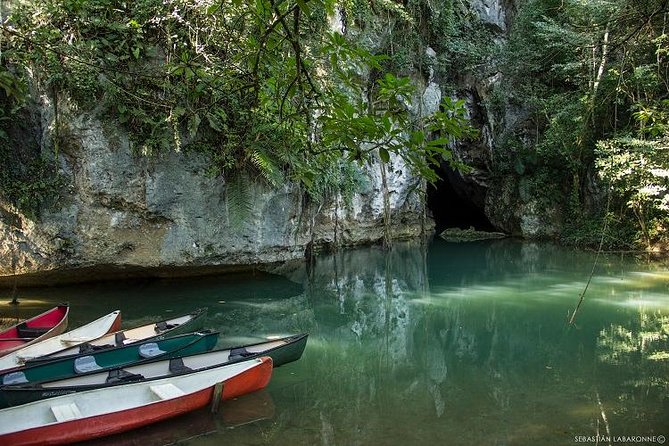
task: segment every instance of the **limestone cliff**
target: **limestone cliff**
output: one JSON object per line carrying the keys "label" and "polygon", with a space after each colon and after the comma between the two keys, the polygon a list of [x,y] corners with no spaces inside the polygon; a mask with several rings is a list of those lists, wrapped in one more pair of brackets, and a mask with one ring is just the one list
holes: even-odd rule
{"label": "limestone cliff", "polygon": [[[58,109],[61,147],[53,160],[65,185],[56,204],[43,210],[38,218],[31,219],[7,204],[0,205],[0,276],[99,267],[122,270],[198,267],[232,268],[302,258],[309,249],[337,244],[342,246],[378,242],[384,235],[384,190],[379,163],[363,167],[366,186],[348,204],[339,198],[320,204],[307,202],[298,186],[288,183],[275,190],[249,178],[248,187],[252,210],[240,221],[227,207],[228,181],[224,176],[213,177],[207,173],[209,161],[204,154],[187,151],[170,151],[154,157],[143,156],[132,149],[128,135],[116,123],[101,119],[93,112],[83,112],[64,99]],[[414,114],[427,115],[437,110],[444,95],[466,99],[472,121],[480,130],[480,139],[452,147],[456,158],[472,167],[470,171],[451,176],[455,188],[482,209],[496,229],[531,237],[551,234],[544,222],[547,210],[538,208],[515,178],[494,179],[494,161],[499,136],[524,125],[523,107],[507,105],[494,111],[487,100],[504,79],[493,63],[482,71],[486,74],[458,73],[458,66],[451,66],[450,80],[437,73],[436,66],[441,55],[429,46],[425,48],[423,71],[412,74],[418,92],[409,106]],[[400,159],[393,158],[386,166],[386,179],[391,218],[390,228],[393,238],[414,238],[434,224],[425,214],[424,183],[413,175]],[[515,6],[512,0],[473,0],[461,3],[461,15],[482,24],[490,30],[489,46],[502,45],[514,18]],[[44,156],[53,156],[54,106],[44,94],[36,102],[34,114],[39,117],[33,129]],[[388,39],[393,37],[381,26],[360,34],[361,39]],[[344,30],[343,19],[335,14],[331,21],[333,28]]]}
{"label": "limestone cliff", "polygon": [[[109,122],[102,122],[91,114],[76,112],[74,107],[61,104],[60,110],[64,139],[57,161],[66,185],[57,204],[43,210],[38,219],[30,219],[8,205],[3,206],[0,224],[0,275],[6,275],[103,266],[119,269],[217,266],[230,267],[265,264],[304,257],[307,246],[317,247],[336,243],[344,246],[376,242],[383,237],[383,193],[379,164],[365,167],[366,187],[347,204],[340,198],[321,205],[305,202],[303,193],[292,183],[275,190],[255,181],[248,181],[252,210],[239,222],[239,216],[231,216],[226,203],[226,178],[207,175],[208,162],[204,155],[190,152],[169,152],[157,157],[146,157],[132,151],[126,134]],[[393,159],[386,166],[391,219],[391,231],[394,238],[416,237],[421,232],[423,211],[420,180],[412,176],[400,159]],[[50,153],[48,132],[53,126],[53,107],[43,98],[40,109],[42,126],[35,131],[44,132],[44,153]]]}
{"label": "limestone cliff", "polygon": [[[447,169],[443,176],[447,177],[455,191],[469,200],[482,211],[493,227],[500,231],[530,239],[551,238],[558,233],[560,225],[560,209],[541,202],[531,193],[528,184],[532,178],[517,172],[513,174],[500,173],[499,159],[509,155],[504,153],[503,141],[512,134],[532,151],[538,137],[536,128],[529,120],[529,109],[523,104],[507,98],[514,98],[498,58],[492,57],[480,63],[477,69],[455,74],[456,83],[451,92],[454,96],[465,99],[473,122],[480,131],[480,139],[457,144],[454,148],[455,155],[472,169],[467,172],[453,172]],[[513,27],[514,19],[518,12],[518,2],[514,0],[470,0],[467,9],[488,31],[488,44],[493,53],[503,51]],[[498,101],[501,91],[506,100]]]}

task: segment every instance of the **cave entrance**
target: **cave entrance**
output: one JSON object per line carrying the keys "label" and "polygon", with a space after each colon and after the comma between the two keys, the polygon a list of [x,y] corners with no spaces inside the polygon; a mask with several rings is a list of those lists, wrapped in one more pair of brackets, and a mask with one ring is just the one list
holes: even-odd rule
{"label": "cave entrance", "polygon": [[497,231],[483,212],[486,189],[472,181],[467,181],[456,171],[446,164],[439,169],[440,179],[433,185],[428,185],[427,192],[427,203],[435,221],[437,234],[448,228],[456,228],[467,229],[471,227],[480,231]]}

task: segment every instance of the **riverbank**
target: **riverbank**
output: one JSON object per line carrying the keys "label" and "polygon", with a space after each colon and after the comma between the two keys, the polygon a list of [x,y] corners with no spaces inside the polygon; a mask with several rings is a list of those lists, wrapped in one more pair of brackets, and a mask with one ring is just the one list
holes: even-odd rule
{"label": "riverbank", "polygon": [[[187,278],[258,272],[292,276],[294,271],[305,269],[309,262],[305,256],[297,255],[292,258],[286,258],[280,261],[218,264],[148,266],[115,264],[102,264],[82,266],[69,266],[25,273],[0,275],[0,291],[10,292],[14,288],[29,288],[47,286],[63,286],[84,283],[112,281],[126,281],[148,279]],[[475,249],[481,243],[519,243],[523,240],[499,233],[492,233],[495,237],[481,238],[460,238],[456,240],[440,235],[434,234],[426,239],[416,237],[400,240],[396,240],[388,252],[402,252],[407,249],[414,249],[424,242],[431,243],[435,239],[440,239],[442,243],[459,244],[464,250],[468,247]],[[660,262],[669,264],[669,250],[602,250],[600,255],[634,258],[640,261]],[[335,251],[343,253],[354,253],[361,249],[388,250],[379,243],[369,243],[352,246],[339,247]],[[555,245],[566,249],[573,249],[583,253],[596,253],[597,249],[586,246],[572,246],[559,243]],[[332,247],[321,246],[314,254],[314,263],[327,256]],[[539,244],[553,244],[549,242],[524,241],[528,246]],[[462,232],[477,235],[476,231],[458,230],[458,234]]]}

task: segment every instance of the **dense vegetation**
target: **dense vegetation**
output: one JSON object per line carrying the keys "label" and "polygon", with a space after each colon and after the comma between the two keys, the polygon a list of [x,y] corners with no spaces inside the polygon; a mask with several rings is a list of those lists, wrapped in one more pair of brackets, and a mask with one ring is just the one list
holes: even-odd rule
{"label": "dense vegetation", "polygon": [[[244,207],[245,184],[249,177],[260,178],[272,186],[283,185],[287,179],[302,185],[309,199],[321,201],[335,193],[349,198],[363,179],[359,167],[376,158],[388,163],[392,155],[402,158],[415,173],[430,180],[437,178],[431,167],[449,158],[449,138],[470,135],[462,102],[446,101],[440,112],[428,117],[408,111],[415,90],[414,84],[387,67],[388,55],[344,36],[327,22],[339,2],[319,0],[197,1],[48,0],[15,4],[3,32],[1,77],[7,100],[22,101],[28,84],[48,94],[55,107],[65,98],[74,100],[78,106],[125,125],[137,153],[152,154],[166,150],[194,150],[210,154],[212,175],[227,174],[232,207]],[[64,123],[56,121],[55,134],[67,132]]]}
{"label": "dense vegetation", "polygon": [[[626,249],[667,243],[669,208],[669,73],[668,0],[518,0],[508,33],[479,21],[465,3],[452,0],[255,0],[136,0],[47,0],[38,2],[11,1],[11,15],[3,24],[0,59],[0,159],[0,192],[11,201],[33,211],[59,183],[54,163],[45,161],[32,149],[11,144],[10,129],[25,121],[29,91],[44,91],[56,112],[53,148],[56,153],[68,126],[56,118],[62,100],[124,125],[136,152],[148,155],[167,150],[200,151],[211,157],[211,175],[227,175],[231,207],[244,208],[245,182],[254,177],[277,187],[289,180],[301,185],[308,199],[322,202],[334,196],[350,197],[365,181],[360,168],[374,160],[388,161],[393,156],[402,158],[416,174],[430,181],[437,179],[432,167],[452,157],[447,145],[452,139],[472,136],[462,101],[445,100],[438,114],[427,117],[409,110],[421,93],[415,88],[436,71],[444,90],[457,87],[465,75],[480,79],[501,72],[503,77],[484,106],[501,120],[510,108],[528,112],[522,123],[497,136],[492,175],[523,178],[545,209],[558,209],[563,217],[562,241]],[[425,55],[428,45],[437,52],[436,62]]]}
{"label": "dense vegetation", "polygon": [[507,154],[506,170],[533,177],[534,192],[544,199],[547,206],[556,205],[565,211],[567,223],[563,235],[564,241],[597,245],[604,230],[604,246],[629,248],[667,242],[669,235],[669,134],[669,3],[665,0],[594,0],[586,2],[567,0],[528,0],[521,2],[508,45],[501,57],[508,84],[504,86],[506,100],[521,104],[531,110],[528,128],[534,130],[509,135],[503,143]]}

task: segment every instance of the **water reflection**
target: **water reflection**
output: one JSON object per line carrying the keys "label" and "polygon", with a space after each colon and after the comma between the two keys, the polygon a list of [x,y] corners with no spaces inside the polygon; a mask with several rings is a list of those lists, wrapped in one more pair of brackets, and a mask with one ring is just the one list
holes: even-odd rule
{"label": "water reflection", "polygon": [[[660,432],[668,426],[662,414],[669,394],[666,389],[667,363],[660,354],[648,356],[656,361],[648,373],[665,384],[649,390],[651,398],[631,398],[623,389],[630,371],[610,371],[600,358],[600,333],[612,324],[625,327],[651,301],[660,315],[669,308],[666,284],[656,278],[663,275],[631,269],[648,267],[625,259],[607,258],[598,269],[574,329],[565,324],[591,269],[594,256],[550,246],[503,241],[465,245],[434,244],[426,260],[418,248],[400,247],[389,254],[376,250],[325,257],[317,262],[310,288],[320,335],[326,338],[330,352],[319,352],[319,361],[301,364],[319,377],[318,389],[301,384],[305,395],[315,391],[327,409],[317,412],[318,419],[309,420],[310,408],[304,406],[302,432],[319,427],[321,436],[307,439],[324,444],[407,444],[450,439],[448,444],[552,444],[573,442],[573,435],[595,434],[602,412],[617,433]],[[627,357],[622,363],[630,370],[639,364],[639,358]],[[639,333],[640,339],[659,341],[661,330],[651,337]],[[630,413],[642,424],[627,420]],[[305,440],[297,433],[291,440]],[[334,301],[339,314],[333,314]]]}
{"label": "water reflection", "polygon": [[[159,315],[166,310],[186,311],[194,306],[210,306],[208,325],[222,331],[221,344],[232,345],[257,336],[304,331],[312,333],[302,360],[277,369],[268,390],[274,408],[272,417],[232,427],[220,422],[209,433],[189,439],[186,444],[309,444],[335,445],[478,444],[505,445],[572,444],[575,435],[594,435],[603,425],[602,412],[612,433],[620,435],[669,434],[666,414],[669,409],[669,298],[664,265],[615,256],[601,258],[574,327],[567,327],[568,313],[573,310],[593,265],[594,255],[551,246],[505,240],[461,244],[436,241],[426,250],[415,244],[398,245],[392,251],[370,248],[318,256],[312,270],[283,268],[284,277],[259,275],[247,277],[129,284],[113,288],[85,287],[62,289],[48,297],[60,301],[65,293],[76,297],[74,310],[93,313],[107,306],[129,307],[130,320]],[[136,432],[114,437],[116,442],[142,437],[143,433]],[[185,429],[182,439],[193,437]]]}
{"label": "water reflection", "polygon": [[174,419],[143,427],[132,432],[132,435],[118,435],[81,443],[82,446],[88,445],[103,446],[136,446],[161,445],[183,443],[214,434],[220,431],[228,430],[251,423],[256,423],[274,418],[275,414],[274,403],[271,396],[267,390],[262,390],[228,401],[222,402],[217,413],[211,413],[210,408],[204,408]]}

